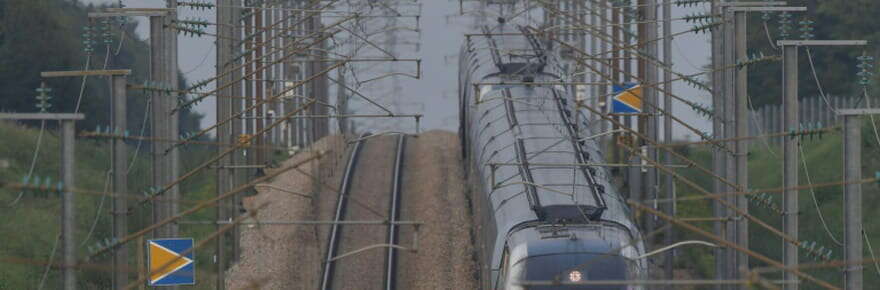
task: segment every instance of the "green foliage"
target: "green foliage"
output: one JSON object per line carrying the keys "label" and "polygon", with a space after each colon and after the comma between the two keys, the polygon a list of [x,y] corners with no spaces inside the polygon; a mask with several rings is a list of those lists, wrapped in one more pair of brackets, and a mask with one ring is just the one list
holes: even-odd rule
{"label": "green foliage", "polygon": [[[36,110],[35,91],[40,85],[41,71],[94,69],[111,69],[132,69],[129,84],[138,84],[148,81],[149,44],[135,34],[135,21],[90,22],[86,14],[96,8],[73,0],[1,0],[0,5],[0,81],[3,85],[0,95],[0,111],[31,112]],[[0,242],[0,289],[35,289],[41,279],[45,268],[39,264],[15,263],[8,259],[42,262],[47,261],[59,231],[59,199],[51,196],[41,198],[25,194],[14,206],[10,206],[19,194],[10,190],[0,189]],[[75,205],[77,215],[76,236],[80,259],[84,259],[89,247],[110,236],[111,199],[101,195],[77,194]],[[0,122],[0,160],[8,161],[9,168],[0,168],[0,181],[20,181],[27,173],[39,131]],[[91,140],[77,139],[76,188],[99,192],[105,189],[105,175],[109,167],[109,148],[105,140]],[[89,77],[78,110],[86,115],[86,120],[76,123],[79,130],[110,125],[108,85],[105,78]],[[75,112],[82,82],[82,78],[61,78],[46,81],[52,89],[49,112]],[[138,151],[136,142],[130,142],[129,194],[147,190],[150,180],[148,144],[142,144]],[[58,178],[58,141],[55,122],[48,122],[34,176]],[[213,173],[205,170],[180,184],[184,209],[196,201],[207,199],[215,194]],[[140,136],[151,92],[128,90],[128,131]],[[182,172],[187,172],[207,160],[215,149],[192,145],[182,149]],[[80,289],[108,289],[110,282],[107,271],[83,270],[79,272]],[[135,207],[129,218],[129,229],[141,229],[151,222],[152,207]],[[179,112],[181,132],[198,131],[201,116],[187,109]],[[214,229],[209,226],[181,226],[181,236],[204,238]],[[200,282],[199,289],[212,289],[212,272],[205,269],[206,262],[198,262]],[[206,209],[187,218],[210,221],[215,216],[214,209]],[[54,289],[59,283],[59,273],[54,270],[49,273],[44,289]],[[210,261],[214,248],[208,247],[195,252],[197,261]],[[135,244],[129,244],[133,267],[137,251]],[[83,32],[85,27],[90,27],[90,42],[84,43]],[[107,257],[99,257],[90,262],[108,264]],[[84,45],[90,45],[94,50],[88,59]],[[178,81],[181,87],[187,87],[182,76]],[[93,222],[97,222],[93,233],[88,235]],[[25,122],[26,125],[39,126],[39,122]],[[148,127],[142,135],[152,135]]]}
{"label": "green foliage", "polygon": [[[808,6],[808,12],[792,14],[787,25],[780,24],[780,13],[767,18],[767,29],[774,42],[780,38],[780,28],[787,26],[789,39],[799,39],[806,34],[814,39],[826,40],[840,40],[861,39],[868,40],[870,45],[864,48],[844,47],[817,47],[812,49],[813,60],[820,80],[826,93],[830,95],[854,96],[860,94],[858,59],[864,51],[869,56],[880,56],[880,47],[874,44],[880,42],[880,32],[877,28],[876,15],[880,14],[880,1],[864,0],[800,0],[788,2],[790,6]],[[774,62],[749,66],[750,95],[753,97],[754,105],[758,107],[768,104],[779,104],[781,92],[781,63]],[[753,13],[749,21],[749,51],[759,51],[769,55],[782,55],[772,48],[764,27],[765,22],[760,13]],[[801,48],[800,57],[799,91],[802,96],[815,96],[819,94],[815,81],[810,70],[806,52]],[[810,24],[807,30],[801,23]]]}
{"label": "green foliage", "polygon": [[[48,259],[59,229],[60,200],[56,197],[38,197],[26,193],[14,206],[10,206],[18,196],[18,192],[0,188],[0,217],[4,222],[0,224],[0,268],[0,289],[34,289],[39,282],[44,266],[9,262],[3,259],[19,258],[28,260],[44,261]],[[80,259],[84,259],[89,247],[110,236],[111,218],[109,214],[111,199],[100,195],[79,193],[75,205],[77,215],[76,236]],[[27,173],[39,131],[18,126],[11,123],[0,122],[0,136],[7,137],[0,140],[0,159],[9,162],[9,168],[0,168],[0,182],[19,182]],[[77,139],[76,188],[85,190],[104,191],[106,171],[109,167],[110,148],[104,140]],[[59,179],[59,141],[55,130],[47,130],[44,134],[40,153],[34,175]],[[208,199],[215,194],[213,171],[203,171],[180,184],[183,201],[180,208],[189,208],[194,202]],[[128,177],[130,192],[134,194],[150,188],[149,154],[143,150],[136,156],[134,152],[135,144],[131,144],[129,159],[133,165]],[[182,164],[181,172],[187,172],[209,159],[215,149],[192,144],[181,154]],[[79,272],[82,289],[105,289],[110,284],[108,272],[85,270]],[[129,224],[130,229],[139,229],[151,223],[151,206],[134,207]],[[180,227],[182,237],[204,238],[215,229],[211,226],[184,226]],[[212,208],[194,214],[185,218],[195,220],[211,220],[216,216]],[[196,261],[210,261],[214,248],[209,247],[196,251]],[[54,289],[60,278],[57,271],[50,271],[45,289]],[[199,263],[199,279],[209,279],[212,274],[209,269],[204,268],[207,263]],[[94,233],[86,240],[90,227],[98,216]],[[135,261],[135,244],[130,244],[131,262]],[[99,257],[91,262],[98,263],[109,263],[107,257]],[[211,282],[199,284],[205,289],[210,289]]]}
{"label": "green foliage", "polygon": [[[714,268],[713,249],[702,247],[688,247],[681,250],[684,257],[677,262],[686,264],[677,266],[692,269],[699,277],[713,277],[714,273]],[[682,201],[677,204],[677,209],[676,216],[683,218],[703,218],[712,216],[712,209],[710,200],[698,200],[694,201]],[[694,182],[701,187],[711,192],[712,181],[702,177],[697,168],[685,168],[679,172],[685,178]],[[679,153],[683,154],[702,166],[710,166],[711,156],[708,151],[700,150],[691,150],[686,147],[679,149]],[[676,186],[679,197],[687,197],[700,196],[701,194],[680,180],[676,180]],[[706,240],[706,239],[683,228],[677,227],[678,239],[683,240]],[[708,222],[699,222],[694,224],[703,230],[712,232],[712,223]]]}
{"label": "green foliage", "polygon": [[[132,74],[128,79],[129,83],[143,83],[148,77],[149,46],[135,34],[137,23],[133,21],[119,22],[110,22],[109,26],[100,21],[89,22],[87,13],[96,7],[85,6],[78,1],[58,0],[0,0],[0,81],[3,85],[0,95],[0,111],[35,112],[35,89],[41,86],[40,71],[81,70],[85,68],[87,57],[83,41],[84,28],[90,26],[94,29],[94,51],[88,63],[88,69],[103,69],[106,58],[108,69],[132,69]],[[87,119],[79,123],[79,128],[93,128],[97,125],[109,125],[109,87],[105,78],[90,77],[87,81],[79,111],[86,114]],[[82,79],[78,78],[48,79],[48,86],[53,88],[52,112],[72,112],[76,110]],[[148,94],[130,89],[128,93],[128,129],[133,132],[138,131],[143,123]],[[181,130],[192,131],[196,129],[202,116],[185,109],[180,115]],[[104,30],[111,36],[109,45],[105,43]],[[186,87],[185,81],[180,78],[181,87]]]}
{"label": "green foliage", "polygon": [[[842,143],[840,133],[831,133],[819,138],[801,138],[805,158],[812,184],[833,182],[842,180]],[[782,186],[782,153],[779,144],[756,142],[751,147],[749,158],[749,182],[752,189],[777,188]],[[831,239],[823,227],[810,190],[801,190],[799,196],[800,241],[810,241],[805,247],[813,247],[824,255],[830,250],[832,259],[841,259],[842,248]],[[842,242],[843,222],[843,199],[842,186],[815,188],[816,202],[833,236]],[[750,248],[774,260],[781,260],[782,239],[752,222],[750,228]],[[880,150],[870,122],[866,118],[863,128],[863,173],[865,178],[873,176],[880,168]],[[712,278],[714,261],[711,248],[688,248],[683,250],[682,267],[690,268],[703,278]],[[712,217],[711,203],[707,201],[688,201],[677,204],[680,217]],[[782,229],[781,216],[774,209],[751,204],[750,214],[774,227]],[[864,214],[864,227],[875,250],[880,246],[880,220],[874,219],[867,210]],[[880,197],[876,194],[880,189],[876,183],[863,184],[863,209],[880,207]],[[705,189],[711,191],[713,179],[693,168],[682,169],[682,174]],[[810,271],[810,274],[836,285],[843,285],[839,267]],[[692,148],[685,155],[706,168],[711,168],[711,153],[703,148],[698,149]],[[866,265],[865,278],[867,286],[880,283],[880,275],[874,271],[874,265]],[[689,196],[700,195],[697,191],[679,181],[679,196]],[[814,263],[824,258],[810,257],[803,248],[800,260],[805,263]],[[705,239],[682,229],[681,239]],[[808,184],[806,172],[801,166],[799,176],[800,184]],[[712,232],[711,223],[695,223],[705,230]],[[821,289],[813,284],[805,283],[801,289]],[[781,194],[771,193],[777,203],[781,206]],[[752,259],[751,267],[767,266]],[[768,280],[781,279],[781,276],[767,275]],[[871,259],[866,246],[864,256]]]}

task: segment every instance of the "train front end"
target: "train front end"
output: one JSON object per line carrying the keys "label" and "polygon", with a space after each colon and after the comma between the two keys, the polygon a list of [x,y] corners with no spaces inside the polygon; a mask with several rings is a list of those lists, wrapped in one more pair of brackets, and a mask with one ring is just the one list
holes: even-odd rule
{"label": "train front end", "polygon": [[632,241],[628,232],[615,225],[593,224],[575,225],[540,225],[525,227],[512,232],[508,238],[509,260],[503,262],[505,289],[533,289],[537,290],[562,289],[627,290],[643,288],[626,281],[643,280],[645,273],[644,259],[639,258],[638,241]]}

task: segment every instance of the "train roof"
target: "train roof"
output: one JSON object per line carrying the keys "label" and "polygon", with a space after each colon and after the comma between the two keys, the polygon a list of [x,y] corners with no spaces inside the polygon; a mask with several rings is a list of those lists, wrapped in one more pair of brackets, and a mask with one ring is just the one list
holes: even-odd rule
{"label": "train roof", "polygon": [[[485,37],[471,41],[463,47],[462,70],[465,85],[488,83],[474,91],[468,105],[470,112],[470,136],[476,161],[485,180],[494,180],[485,188],[499,224],[499,233],[509,231],[519,223],[537,220],[551,222],[585,223],[594,220],[610,221],[621,225],[636,236],[637,230],[630,220],[628,208],[608,181],[609,176],[603,167],[581,165],[588,163],[603,163],[596,141],[580,139],[591,135],[588,123],[576,120],[577,113],[569,102],[568,87],[541,84],[565,82],[558,60],[558,54],[542,45],[540,40],[520,28],[516,29],[508,25],[500,25],[492,29],[484,29]],[[523,69],[510,71],[514,64]]]}

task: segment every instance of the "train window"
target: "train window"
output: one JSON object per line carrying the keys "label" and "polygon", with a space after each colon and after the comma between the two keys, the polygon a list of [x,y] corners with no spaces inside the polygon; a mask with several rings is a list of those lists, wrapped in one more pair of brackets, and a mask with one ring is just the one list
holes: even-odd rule
{"label": "train window", "polygon": [[495,284],[495,289],[503,289],[502,287],[506,284],[509,272],[508,270],[509,266],[509,252],[507,247],[505,247],[503,252],[502,257],[500,268],[500,272],[498,276],[498,279]]}
{"label": "train window", "polygon": [[513,289],[530,289],[534,290],[547,289],[583,289],[606,290],[620,290],[627,289],[627,285],[578,285],[578,282],[609,280],[627,280],[636,277],[640,271],[635,263],[619,255],[615,255],[588,253],[565,253],[528,257],[515,263],[511,271],[513,283],[509,283]]}

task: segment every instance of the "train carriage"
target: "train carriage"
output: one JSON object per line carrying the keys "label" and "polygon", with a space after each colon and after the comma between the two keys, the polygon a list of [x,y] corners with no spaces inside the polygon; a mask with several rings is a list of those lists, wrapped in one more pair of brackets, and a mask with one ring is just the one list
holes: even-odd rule
{"label": "train carriage", "polygon": [[484,36],[471,38],[461,49],[459,68],[460,135],[475,208],[482,289],[640,289],[636,286],[618,285],[587,285],[595,281],[643,279],[647,271],[641,234],[632,221],[626,204],[610,183],[606,168],[589,165],[603,162],[591,125],[575,108],[570,88],[558,84],[565,82],[566,75],[561,68],[557,53],[524,28],[502,23],[494,27],[484,29]]}

